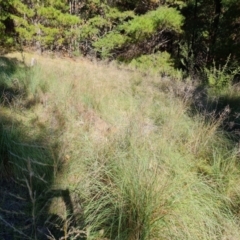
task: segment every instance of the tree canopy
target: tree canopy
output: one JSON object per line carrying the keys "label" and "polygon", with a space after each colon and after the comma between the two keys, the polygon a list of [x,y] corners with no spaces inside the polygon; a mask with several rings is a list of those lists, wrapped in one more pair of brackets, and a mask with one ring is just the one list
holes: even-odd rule
{"label": "tree canopy", "polygon": [[63,50],[103,58],[116,58],[122,61],[130,61],[143,55],[150,55],[161,52],[168,52],[174,60],[177,67],[182,67],[190,73],[214,63],[223,64],[230,55],[235,64],[240,62],[240,32],[238,31],[240,23],[240,2],[236,0],[147,0],[58,0],[12,0],[6,1],[0,0],[0,41],[1,45],[13,46],[19,44],[23,46],[34,47],[41,50],[48,49],[55,51]]}

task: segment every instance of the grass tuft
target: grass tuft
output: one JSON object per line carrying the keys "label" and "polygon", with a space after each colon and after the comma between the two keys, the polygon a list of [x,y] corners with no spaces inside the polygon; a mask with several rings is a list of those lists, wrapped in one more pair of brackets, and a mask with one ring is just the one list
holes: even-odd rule
{"label": "grass tuft", "polygon": [[[0,176],[9,183],[8,178],[14,179],[24,189],[22,199],[24,214],[33,221],[25,230],[20,223],[24,217],[14,222],[10,217],[13,213],[8,213],[6,201],[20,195],[18,189],[13,188],[13,194],[5,194],[0,213],[4,212],[0,219],[0,231],[5,238],[29,236],[33,239],[44,239],[48,236],[52,239],[127,239],[131,240],[166,239],[238,239],[240,234],[239,229],[239,208],[240,204],[239,151],[232,138],[220,127],[227,121],[228,115],[225,110],[219,113],[218,118],[199,115],[189,116],[191,101],[189,97],[184,101],[176,97],[175,93],[184,86],[182,82],[163,79],[157,76],[144,76],[140,73],[126,69],[118,69],[115,65],[100,63],[91,63],[79,58],[75,60],[38,57],[36,66],[29,68],[15,63],[7,68],[11,57],[19,57],[13,54],[5,58],[1,70],[4,74],[1,91],[11,89],[15,99],[6,104],[2,101],[0,139],[1,149]],[[18,79],[19,91],[14,88],[13,79]],[[25,61],[30,63],[31,55],[26,54]],[[10,193],[9,189],[1,188],[1,192]],[[20,208],[16,208],[15,212],[20,213]]]}

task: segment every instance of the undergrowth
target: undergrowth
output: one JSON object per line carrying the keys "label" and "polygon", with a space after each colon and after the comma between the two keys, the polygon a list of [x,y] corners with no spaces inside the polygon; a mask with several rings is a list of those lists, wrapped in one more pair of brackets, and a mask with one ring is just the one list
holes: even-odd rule
{"label": "undergrowth", "polygon": [[[80,59],[76,61],[45,58],[39,57],[37,65],[30,68],[14,63],[12,72],[8,73],[5,67],[0,72],[7,76],[2,84],[4,92],[12,90],[13,98],[7,105],[2,100],[1,111],[5,117],[1,119],[1,159],[0,171],[2,182],[6,185],[0,189],[4,194],[5,201],[1,202],[0,217],[1,235],[8,239],[58,239],[117,239],[121,240],[176,239],[238,239],[240,234],[239,229],[240,184],[238,145],[220,127],[227,117],[225,113],[216,119],[213,115],[207,118],[199,114],[189,117],[190,99],[184,101],[176,97],[171,90],[172,80],[162,79],[157,76],[144,76],[138,72],[115,68],[114,64],[92,63]],[[6,201],[16,204],[14,196],[22,197],[23,205],[17,207],[10,213]],[[4,63],[4,67],[12,65],[11,54]],[[18,220],[13,219],[14,214],[18,215],[22,210],[24,215]],[[32,223],[26,228],[20,223],[25,221],[27,226],[28,220]],[[19,83],[18,90],[14,89],[14,79]],[[29,55],[26,54],[25,64],[29,62]],[[21,186],[25,190],[21,192],[17,186]],[[175,88],[180,84],[177,80]],[[6,79],[10,80],[7,86]]]}

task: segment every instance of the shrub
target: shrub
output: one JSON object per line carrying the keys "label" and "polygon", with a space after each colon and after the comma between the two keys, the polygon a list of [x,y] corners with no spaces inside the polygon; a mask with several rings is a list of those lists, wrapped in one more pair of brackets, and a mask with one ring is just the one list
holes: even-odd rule
{"label": "shrub", "polygon": [[139,70],[147,73],[154,74],[168,75],[172,77],[174,77],[181,78],[181,74],[182,75],[180,71],[175,69],[174,66],[173,60],[171,58],[169,53],[165,52],[157,52],[157,53],[149,55],[143,55],[135,59],[134,59],[130,62],[130,66],[131,66]]}
{"label": "shrub", "polygon": [[233,81],[235,76],[240,72],[240,67],[235,67],[229,66],[230,58],[231,57],[230,54],[224,66],[221,66],[217,67],[215,62],[213,62],[213,67],[212,65],[209,69],[207,68],[204,69],[207,80],[207,83],[212,90],[216,93],[219,93],[229,88],[231,85]]}

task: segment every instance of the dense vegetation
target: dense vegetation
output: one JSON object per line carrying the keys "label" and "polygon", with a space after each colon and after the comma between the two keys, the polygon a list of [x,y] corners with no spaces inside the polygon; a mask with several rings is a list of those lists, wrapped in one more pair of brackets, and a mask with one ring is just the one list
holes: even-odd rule
{"label": "dense vegetation", "polygon": [[226,63],[227,57],[231,58],[231,67],[239,63],[239,50],[240,34],[238,30],[240,22],[239,18],[240,4],[238,0],[185,0],[181,1],[171,0],[164,1],[158,0],[133,1],[123,0],[114,1],[100,0],[71,0],[67,1],[59,0],[55,1],[47,0],[16,0],[6,1],[0,0],[0,7],[1,11],[0,22],[1,43],[10,46],[14,45],[34,47],[41,51],[49,49],[53,51],[65,50],[72,54],[86,54],[103,58],[113,58],[127,62],[140,56],[161,52],[168,52],[174,61],[176,66],[182,68],[192,75],[215,63],[217,67]]}
{"label": "dense vegetation", "polygon": [[[236,0],[75,0],[0,0],[0,189],[0,239],[44,239],[130,240],[181,239],[198,240],[206,239],[227,240],[240,239],[240,168],[239,163],[240,105],[239,82],[240,40],[239,23],[240,2]],[[64,59],[55,56],[69,57]]]}
{"label": "dense vegetation", "polygon": [[[0,172],[1,176],[0,225],[0,239],[53,239],[146,239],[239,239],[240,172],[238,139],[220,128],[230,122],[229,108],[220,111],[217,118],[215,113],[206,108],[204,115],[194,110],[198,102],[194,103],[194,90],[188,87],[192,84],[169,78],[161,78],[157,75],[146,76],[139,72],[120,69],[113,65],[80,60],[76,61],[39,57],[37,66],[28,67],[32,57],[23,53],[25,64],[21,61],[21,54],[14,53],[1,58],[1,130],[1,159]],[[237,106],[233,115],[235,124],[239,106],[238,93],[232,88],[232,95],[225,99],[231,106]],[[209,97],[207,105],[213,106]]]}

